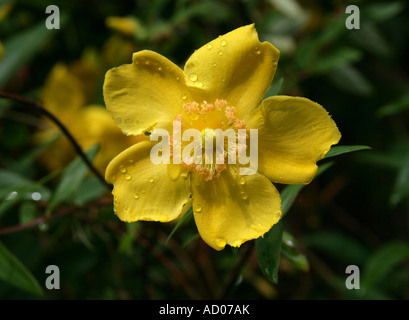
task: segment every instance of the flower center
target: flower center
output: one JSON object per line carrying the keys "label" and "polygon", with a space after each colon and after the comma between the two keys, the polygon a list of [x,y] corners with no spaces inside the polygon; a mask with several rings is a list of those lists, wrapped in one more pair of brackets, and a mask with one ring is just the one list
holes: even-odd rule
{"label": "flower center", "polygon": [[[196,129],[201,134],[193,137],[193,141],[181,142],[183,147],[188,147],[189,154],[182,155],[182,165],[186,167],[190,172],[194,172],[203,176],[205,181],[211,180],[220,176],[221,172],[227,168],[227,163],[235,163],[237,152],[247,147],[238,139],[238,129],[246,129],[245,122],[236,117],[236,107],[228,105],[227,101],[218,99],[211,103],[204,101],[200,104],[195,101],[183,104],[183,114],[179,114],[175,116],[175,121],[180,121],[182,130],[191,129]],[[173,154],[172,146],[173,140],[173,136],[171,136],[171,157]],[[239,141],[238,145],[235,141]]]}

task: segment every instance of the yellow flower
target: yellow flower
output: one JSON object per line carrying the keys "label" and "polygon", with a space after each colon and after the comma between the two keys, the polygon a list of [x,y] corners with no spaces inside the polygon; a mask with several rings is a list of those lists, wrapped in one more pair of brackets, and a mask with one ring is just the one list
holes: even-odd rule
{"label": "yellow flower", "polygon": [[141,51],[133,54],[133,63],[108,70],[104,85],[104,97],[107,108],[122,131],[128,135],[136,135],[159,128],[172,132],[173,120],[181,120],[183,129],[194,128],[202,132],[207,128],[258,130],[258,173],[250,175],[240,175],[236,164],[218,165],[191,165],[187,161],[180,164],[153,164],[150,158],[150,151],[157,142],[143,141],[125,150],[111,161],[106,170],[106,180],[114,185],[114,209],[120,219],[127,222],[146,220],[166,222],[177,219],[191,196],[195,222],[202,239],[215,250],[222,250],[226,244],[239,247],[243,242],[260,237],[279,221],[281,214],[281,201],[279,193],[271,182],[287,184],[308,184],[317,172],[316,161],[324,157],[332,145],[338,142],[341,136],[334,121],[321,106],[305,98],[276,96],[262,100],[275,74],[279,52],[272,44],[259,41],[254,25],[248,25],[221,36],[195,51],[186,63],[183,70],[162,56],[152,51]]}
{"label": "yellow flower", "polygon": [[129,36],[135,35],[138,30],[140,29],[139,24],[135,19],[127,17],[121,17],[111,16],[106,18],[106,25],[110,28],[123,34]]}
{"label": "yellow flower", "polygon": [[[100,149],[93,163],[98,170],[103,174],[110,160],[121,151],[128,146],[147,138],[143,136],[133,137],[125,137],[118,128],[110,115],[103,106],[86,104],[86,87],[82,81],[75,75],[73,71],[79,71],[78,63],[74,65],[72,72],[65,64],[56,64],[47,79],[41,95],[44,106],[56,116],[69,130],[84,151],[96,143],[100,144]],[[51,170],[63,167],[76,156],[75,152],[70,143],[65,137],[61,137],[58,141],[48,148],[41,158],[42,162]],[[40,131],[34,137],[36,143],[42,143],[48,140],[52,140],[56,135],[61,134],[58,128],[48,124]],[[85,75],[90,74],[85,71]]]}

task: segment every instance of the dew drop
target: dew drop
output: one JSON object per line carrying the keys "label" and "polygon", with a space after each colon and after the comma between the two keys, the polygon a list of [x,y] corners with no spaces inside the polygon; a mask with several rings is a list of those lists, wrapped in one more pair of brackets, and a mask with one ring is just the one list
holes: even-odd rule
{"label": "dew drop", "polygon": [[254,50],[257,55],[260,55],[261,53],[261,51],[259,47],[255,47],[255,49]]}
{"label": "dew drop", "polygon": [[241,199],[246,200],[248,197],[247,193],[245,192],[241,192],[240,195]]}
{"label": "dew drop", "polygon": [[116,117],[114,120],[116,124],[120,125],[121,123],[122,125],[122,118],[120,117]]}
{"label": "dew drop", "polygon": [[223,247],[225,246],[227,242],[225,241],[227,240],[219,238],[215,240],[216,245],[222,248]]}
{"label": "dew drop", "polygon": [[162,67],[159,66],[158,69],[158,71],[162,71]]}
{"label": "dew drop", "polygon": [[195,86],[200,88],[203,87],[203,83],[200,81],[196,81],[195,84]]}
{"label": "dew drop", "polygon": [[215,63],[211,66],[216,67],[218,65]]}
{"label": "dew drop", "polygon": [[278,221],[280,219],[282,215],[280,211],[279,211],[275,213],[274,216]]}
{"label": "dew drop", "polygon": [[181,100],[186,100],[187,98],[188,97],[184,94],[182,94],[181,98],[183,99]]}
{"label": "dew drop", "polygon": [[239,183],[240,185],[244,185],[246,182],[244,178],[245,177],[240,177],[239,179]]}
{"label": "dew drop", "polygon": [[194,80],[195,82],[198,78],[197,74],[193,73],[192,72],[189,76],[189,79],[194,82]]}
{"label": "dew drop", "polygon": [[137,193],[134,194],[134,199],[139,199],[139,194]]}
{"label": "dew drop", "polygon": [[131,181],[131,175],[127,174],[125,175],[125,179],[129,181],[130,179]]}
{"label": "dew drop", "polygon": [[218,55],[222,55],[224,53],[220,50],[218,53]]}
{"label": "dew drop", "polygon": [[200,213],[202,210],[201,206],[199,205],[201,204],[195,204],[194,207],[194,212]]}
{"label": "dew drop", "polygon": [[227,45],[227,41],[225,40],[221,40],[221,46],[223,46],[223,47]]}
{"label": "dew drop", "polygon": [[181,77],[177,76],[175,77],[178,82],[180,79],[180,78]]}
{"label": "dew drop", "polygon": [[150,177],[149,180],[150,183],[153,183],[154,182],[154,178],[152,177]]}
{"label": "dew drop", "polygon": [[208,44],[207,47],[208,50],[212,49],[213,45],[212,44]]}
{"label": "dew drop", "polygon": [[122,173],[126,173],[127,169],[123,166],[120,166],[120,172]]}

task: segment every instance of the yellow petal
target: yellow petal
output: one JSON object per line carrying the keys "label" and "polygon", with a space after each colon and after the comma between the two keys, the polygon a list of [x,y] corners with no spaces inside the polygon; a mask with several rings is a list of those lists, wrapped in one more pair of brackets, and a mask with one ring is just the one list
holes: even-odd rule
{"label": "yellow petal", "polygon": [[71,73],[65,65],[58,63],[53,68],[48,76],[42,92],[41,100],[46,108],[55,114],[66,124],[72,118],[75,111],[84,106],[85,100],[83,87],[79,79]]}
{"label": "yellow petal", "polygon": [[258,170],[273,182],[287,184],[308,184],[314,177],[317,170],[316,162],[324,157],[332,145],[337,144],[341,136],[335,123],[325,109],[320,105],[305,98],[284,96],[276,96],[264,100],[260,107],[246,121],[249,127],[259,129],[258,134],[259,141],[258,150]]}
{"label": "yellow petal", "polygon": [[111,115],[122,131],[126,134],[137,135],[151,130],[155,126],[162,129],[170,130],[173,121],[176,114],[182,113],[182,107],[185,100],[190,99],[189,93],[184,81],[184,75],[182,70],[163,56],[151,51],[141,51],[133,54],[133,63],[114,68],[108,71],[106,75],[103,89],[106,106]]}
{"label": "yellow petal", "polygon": [[109,162],[118,154],[129,147],[138,142],[150,139],[144,135],[132,136],[128,137],[123,134],[115,123],[107,110],[103,106],[91,105],[80,110],[76,115],[76,121],[72,121],[70,128],[77,141],[84,150],[86,150],[93,145],[97,143],[101,146],[93,163],[98,170],[102,173],[104,173]]}
{"label": "yellow petal", "polygon": [[221,36],[197,50],[187,61],[184,69],[187,84],[191,86],[197,97],[197,101],[204,100],[212,102],[216,99],[225,99],[230,105],[237,108],[237,117],[242,118],[254,108],[259,105],[270,85],[275,73],[280,52],[271,44],[267,42],[260,43],[254,25],[248,25]]}
{"label": "yellow petal", "polygon": [[154,143],[147,141],[142,141],[124,151],[111,161],[106,170],[106,180],[114,185],[113,193],[114,197],[114,208],[117,215],[122,221],[131,222],[141,220],[166,222],[176,219],[181,213],[185,204],[189,201],[190,191],[188,186],[187,179],[179,179],[175,182],[169,177],[166,164],[152,164],[150,157],[150,151]]}
{"label": "yellow petal", "polygon": [[272,226],[278,222],[281,216],[281,201],[279,193],[271,182],[265,177],[259,174],[244,176],[235,175],[226,170],[224,170],[220,177],[206,182],[198,175],[193,175],[192,182],[193,211],[196,224],[199,232],[204,241],[210,246],[217,250],[223,249],[227,243],[232,246],[240,246],[243,242],[260,237],[269,230]]}

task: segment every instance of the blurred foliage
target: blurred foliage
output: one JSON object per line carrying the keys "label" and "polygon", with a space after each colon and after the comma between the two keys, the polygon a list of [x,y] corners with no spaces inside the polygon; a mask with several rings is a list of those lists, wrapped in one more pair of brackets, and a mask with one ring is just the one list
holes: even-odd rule
{"label": "blurred foliage", "polygon": [[[105,72],[112,67],[131,62],[132,51],[147,49],[157,51],[181,66],[193,51],[219,35],[246,24],[255,23],[261,40],[273,43],[281,52],[277,73],[267,96],[282,94],[306,97],[323,105],[334,118],[342,134],[341,145],[368,145],[372,150],[333,149],[328,156],[339,156],[319,162],[322,174],[307,186],[279,186],[283,199],[284,219],[261,240],[246,243],[241,248],[217,252],[205,245],[198,236],[190,211],[177,224],[144,222],[124,224],[113,214],[111,193],[87,169],[68,144],[59,152],[52,149],[61,134],[39,144],[32,137],[43,129],[44,122],[26,106],[0,97],[0,299],[165,299],[169,298],[314,299],[409,299],[409,124],[408,5],[405,1],[243,0],[145,0],[121,1],[1,0],[0,8],[0,90],[39,100],[54,66],[62,64],[81,81],[86,104],[103,106],[102,87]],[[57,4],[61,13],[61,27],[58,31],[45,29],[45,7]],[[359,266],[361,273],[361,290],[349,290],[345,288],[346,267],[351,264]],[[47,265],[58,265],[61,276],[61,290],[47,290],[45,285]],[[347,30],[345,9],[350,3],[360,7],[360,30]],[[40,159],[58,157],[67,152],[71,154],[63,165],[50,169]],[[87,152],[91,160],[98,149],[95,145]]]}

